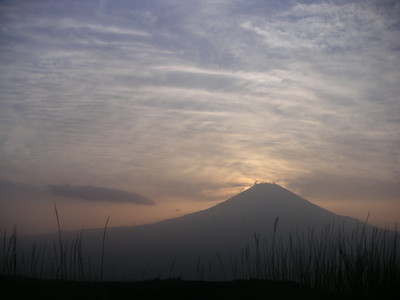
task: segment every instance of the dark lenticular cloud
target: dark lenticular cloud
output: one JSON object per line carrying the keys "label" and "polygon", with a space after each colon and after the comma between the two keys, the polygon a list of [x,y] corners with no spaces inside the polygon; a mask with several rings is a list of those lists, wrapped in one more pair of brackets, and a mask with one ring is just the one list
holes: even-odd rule
{"label": "dark lenticular cloud", "polygon": [[66,197],[70,197],[87,200],[94,201],[100,201],[118,203],[132,203],[142,205],[154,205],[155,202],[142,195],[136,193],[130,192],[114,189],[101,187],[85,186],[58,185],[57,185],[49,185],[49,193],[54,195]]}

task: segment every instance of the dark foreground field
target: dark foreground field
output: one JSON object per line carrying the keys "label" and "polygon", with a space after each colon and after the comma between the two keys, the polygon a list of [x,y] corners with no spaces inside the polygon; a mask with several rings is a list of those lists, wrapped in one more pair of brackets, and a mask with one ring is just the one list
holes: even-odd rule
{"label": "dark foreground field", "polygon": [[[293,282],[278,282],[263,280],[238,280],[227,282],[189,281],[176,279],[154,280],[135,282],[84,282],[53,280],[43,280],[9,276],[1,276],[0,299],[7,299],[120,299],[345,299],[356,298],[310,288]],[[375,299],[384,299],[381,295]]]}

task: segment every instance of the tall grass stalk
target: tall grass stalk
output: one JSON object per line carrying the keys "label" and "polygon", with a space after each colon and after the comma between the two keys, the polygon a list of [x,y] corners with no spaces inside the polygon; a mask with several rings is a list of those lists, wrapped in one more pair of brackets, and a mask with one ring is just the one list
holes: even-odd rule
{"label": "tall grass stalk", "polygon": [[110,217],[108,217],[106,221],[103,233],[102,245],[101,258],[101,262],[100,281],[103,281],[103,277],[104,263],[104,257],[105,241],[106,233],[108,225],[108,224]]}
{"label": "tall grass stalk", "polygon": [[[59,248],[60,254],[59,259],[59,263],[57,271],[57,277],[59,271],[61,274],[61,280],[66,279],[66,273],[65,266],[66,268],[65,261],[64,250],[62,237],[61,234],[61,230],[60,221],[58,213],[58,211],[56,203],[54,203],[54,207],[57,223],[58,232],[59,244]],[[56,252],[56,247],[54,247],[54,248]]]}

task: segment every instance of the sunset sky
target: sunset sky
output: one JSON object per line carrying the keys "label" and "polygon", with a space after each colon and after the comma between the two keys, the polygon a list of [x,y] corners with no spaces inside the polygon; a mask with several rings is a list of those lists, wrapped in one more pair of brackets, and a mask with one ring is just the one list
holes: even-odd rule
{"label": "sunset sky", "polygon": [[48,0],[2,0],[0,7],[0,230],[11,230],[15,223],[21,233],[49,232],[56,230],[53,203],[57,204],[63,229],[102,227],[109,215],[111,226],[142,224],[178,216],[214,205],[251,186],[256,181],[274,182],[333,212],[364,219],[370,211],[370,223],[390,226],[400,219],[400,3],[395,0],[324,1],[276,0],[161,0],[157,1],[99,0]]}

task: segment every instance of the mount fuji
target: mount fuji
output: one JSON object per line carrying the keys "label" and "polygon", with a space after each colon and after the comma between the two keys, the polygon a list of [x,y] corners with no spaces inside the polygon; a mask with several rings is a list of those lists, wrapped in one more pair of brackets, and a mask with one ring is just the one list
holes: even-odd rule
{"label": "mount fuji", "polygon": [[[338,215],[317,206],[284,188],[276,184],[263,183],[258,184],[223,202],[208,209],[193,213],[180,217],[151,224],[131,227],[119,227],[107,228],[105,237],[104,262],[105,274],[111,279],[121,278],[122,273],[126,278],[138,280],[147,278],[179,276],[186,278],[195,278],[199,270],[199,264],[206,265],[214,265],[222,264],[222,259],[241,257],[244,248],[254,244],[255,236],[266,240],[273,235],[285,237],[291,234],[304,234],[311,230],[316,233],[321,232],[328,227],[339,227],[347,231],[351,231],[358,227],[363,226],[362,222],[352,218]],[[83,232],[83,251],[85,256],[90,256],[92,263],[101,261],[101,253],[104,229],[94,229]],[[77,236],[78,232],[62,232],[63,237],[71,241]],[[46,236],[45,240],[57,240],[56,234]],[[35,239],[43,240],[45,238],[36,235]]]}

